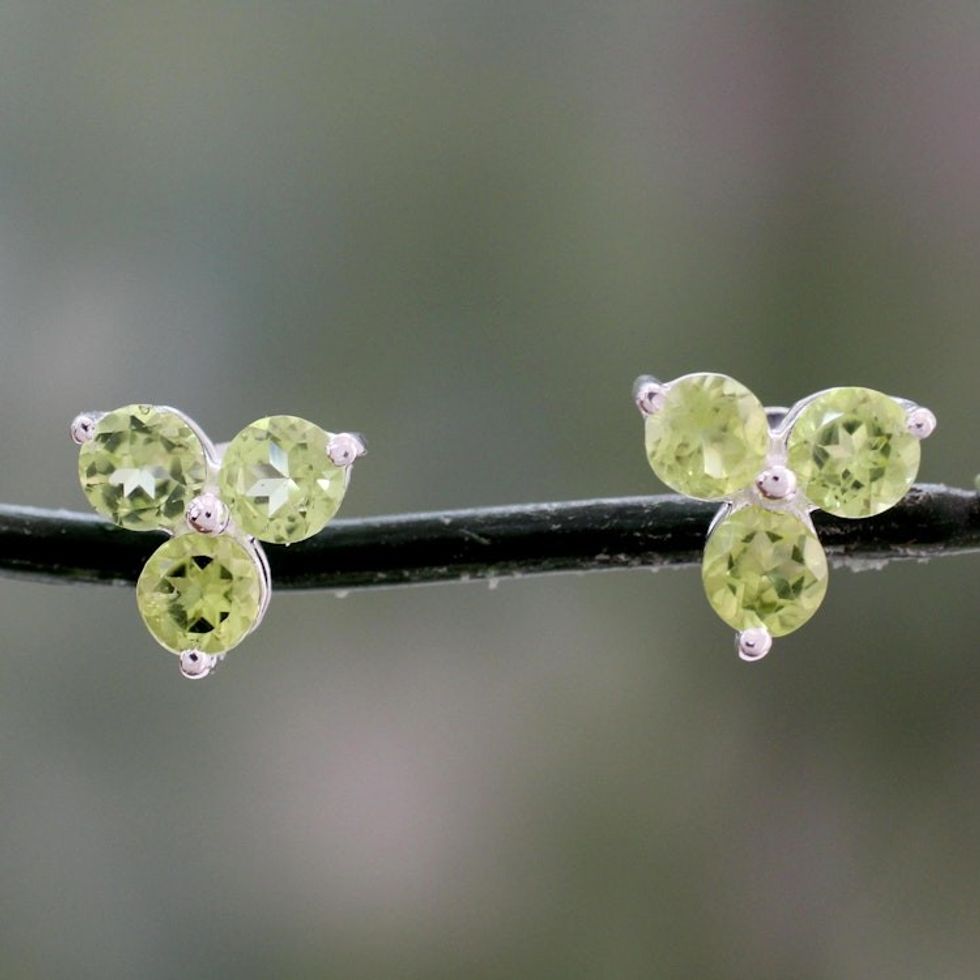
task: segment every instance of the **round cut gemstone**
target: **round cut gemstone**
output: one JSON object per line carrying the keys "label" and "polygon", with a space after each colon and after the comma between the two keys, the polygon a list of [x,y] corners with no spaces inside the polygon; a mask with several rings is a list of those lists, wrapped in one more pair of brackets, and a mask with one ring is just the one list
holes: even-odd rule
{"label": "round cut gemstone", "polygon": [[83,490],[94,508],[117,524],[132,530],[149,530],[172,527],[182,521],[187,504],[203,489],[206,476],[205,451],[198,437],[187,423],[174,412],[145,405],[131,405],[106,414],[96,423],[93,437],[80,448],[79,475]]}
{"label": "round cut gemstone", "polygon": [[706,373],[684,376],[668,385],[661,407],[646,418],[646,450],[651,467],[665,484],[688,496],[708,500],[724,498],[749,485],[763,468],[769,446],[769,432],[765,410],[756,397],[740,383],[724,375]]}
{"label": "round cut gemstone", "polygon": [[238,526],[248,534],[261,540],[276,543],[297,542],[318,533],[338,510],[346,489],[348,471],[332,462],[326,449],[331,435],[308,421],[292,416],[275,416],[258,420],[240,432],[226,448],[219,475],[221,494]]}
{"label": "round cut gemstone", "polygon": [[920,459],[920,441],[907,430],[905,408],[896,400],[875,390],[857,387],[834,388],[818,396],[800,412],[788,437],[788,464],[798,477],[801,488],[814,505],[837,516],[855,518],[875,515],[893,506],[904,496],[916,477]]}
{"label": "round cut gemstone", "polygon": [[718,615],[736,630],[764,627],[774,636],[784,635],[797,629],[814,614],[824,598],[828,580],[826,556],[814,533],[797,517],[789,513],[748,505],[719,522],[710,535],[703,555],[702,578],[707,598]]}
{"label": "round cut gemstone", "polygon": [[193,650],[211,654],[223,653],[238,644],[255,626],[261,612],[263,593],[263,574],[257,558],[247,547],[229,535],[209,536],[191,532],[169,539],[150,557],[138,580],[137,599],[139,610],[149,630],[161,645],[175,653]]}

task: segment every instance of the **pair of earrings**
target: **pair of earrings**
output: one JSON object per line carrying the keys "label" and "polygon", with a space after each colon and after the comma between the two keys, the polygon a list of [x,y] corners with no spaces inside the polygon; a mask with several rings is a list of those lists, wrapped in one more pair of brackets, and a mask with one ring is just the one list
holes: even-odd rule
{"label": "pair of earrings", "polygon": [[[722,619],[737,631],[737,650],[744,660],[757,660],[769,653],[773,637],[793,632],[813,615],[827,593],[827,562],[809,515],[818,509],[847,518],[869,517],[895,505],[913,484],[919,465],[919,441],[933,432],[936,419],[928,409],[866,388],[835,388],[805,398],[789,409],[766,409],[746,387],[724,375],[699,372],[664,384],[644,375],[634,385],[634,399],[645,420],[649,464],[665,484],[689,497],[723,504],[711,526],[703,558],[702,577],[708,601]],[[288,545],[319,533],[340,508],[355,460],[366,452],[362,438],[350,433],[334,434],[295,416],[273,416],[251,423],[228,443],[216,447],[190,418],[173,408],[132,404],[112,412],[80,414],[71,424],[72,440],[80,446],[79,473],[82,488],[94,508],[119,526],[135,531],[162,530],[172,535],[149,558],[136,584],[140,615],[159,644],[178,655],[183,676],[195,679],[209,675],[225,655],[260,624],[272,590],[262,542]]]}

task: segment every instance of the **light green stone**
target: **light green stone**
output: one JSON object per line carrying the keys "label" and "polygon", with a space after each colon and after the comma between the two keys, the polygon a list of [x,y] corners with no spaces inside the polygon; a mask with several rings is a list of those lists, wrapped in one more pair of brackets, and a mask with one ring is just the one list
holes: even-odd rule
{"label": "light green stone", "polygon": [[660,479],[671,488],[694,498],[712,500],[724,498],[749,485],[763,468],[769,445],[769,432],[765,410],[756,397],[740,383],[724,375],[706,373],[683,377],[670,384],[661,407],[646,419],[646,450],[651,467]]}
{"label": "light green stone", "polygon": [[262,572],[257,560],[247,547],[229,535],[208,536],[188,532],[168,540],[152,555],[141,573],[137,586],[138,608],[149,630],[161,645],[175,653],[193,650],[214,654],[225,652],[238,644],[254,626],[259,616],[262,600]]}
{"label": "light green stone", "polygon": [[238,527],[260,540],[276,543],[297,542],[318,533],[338,510],[346,490],[347,472],[332,462],[327,453],[329,434],[310,422],[293,416],[274,416],[256,421],[240,432],[226,448],[219,475],[220,493]]}
{"label": "light green stone", "polygon": [[802,410],[792,427],[788,440],[788,465],[796,473],[802,490],[815,505],[840,517],[857,518],[878,514],[893,506],[905,495],[917,475],[920,459],[920,441],[906,430],[906,409],[894,399],[871,389],[856,387],[835,388],[819,396]]}
{"label": "light green stone", "polygon": [[708,600],[718,615],[736,630],[763,626],[774,636],[784,635],[797,629],[815,613],[824,598],[828,580],[828,569],[825,554],[814,533],[792,514],[749,505],[724,518],[713,530],[706,544],[702,566],[702,578]]}
{"label": "light green stone", "polygon": [[117,524],[132,530],[150,530],[173,527],[182,521],[187,505],[203,488],[206,474],[205,453],[199,438],[182,418],[172,412],[145,405],[131,405],[106,414],[96,424],[93,438],[80,447],[79,474],[83,490],[94,508]]}

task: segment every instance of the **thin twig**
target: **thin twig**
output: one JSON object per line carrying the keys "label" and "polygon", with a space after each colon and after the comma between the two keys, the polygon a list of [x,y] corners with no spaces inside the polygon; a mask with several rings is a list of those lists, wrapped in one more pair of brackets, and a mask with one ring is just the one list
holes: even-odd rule
{"label": "thin twig", "polygon": [[[661,496],[534,504],[358,519],[338,519],[316,537],[290,547],[267,547],[276,589],[345,589],[637,567],[683,567],[699,564],[708,526],[718,507],[673,495]],[[0,505],[0,574],[57,582],[132,585],[163,535],[122,530],[93,515]],[[914,487],[898,506],[874,518],[853,521],[815,514],[815,522],[823,545],[835,563],[857,567],[901,559],[922,559],[980,551],[980,494],[933,484]]]}

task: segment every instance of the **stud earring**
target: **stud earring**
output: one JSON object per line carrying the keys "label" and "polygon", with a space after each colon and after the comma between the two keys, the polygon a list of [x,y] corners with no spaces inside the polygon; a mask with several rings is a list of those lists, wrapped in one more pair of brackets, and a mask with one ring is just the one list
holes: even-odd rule
{"label": "stud earring", "polygon": [[754,394],[736,380],[721,374],[695,373],[664,383],[645,375],[634,384],[634,400],[644,418],[647,459],[657,476],[672,489],[696,499],[723,503],[709,530],[702,563],[702,579],[709,603],[722,620],[737,630],[736,646],[742,660],[759,660],[770,651],[773,639],[798,629],[818,610],[828,585],[828,563],[809,515],[817,509],[846,519],[877,515],[895,505],[911,487],[920,465],[920,440],[932,434],[937,422],[931,410],[863,387],[836,387],[804,398],[789,409],[763,407]]}
{"label": "stud earring", "polygon": [[317,534],[337,512],[348,486],[353,462],[366,451],[361,437],[348,433],[332,434],[307,421],[293,416],[273,416],[254,421],[226,444],[216,447],[189,417],[170,407],[130,405],[108,413],[83,413],[70,424],[71,439],[80,446],[79,473],[82,489],[95,510],[121,527],[136,531],[163,530],[172,536],[150,556],[137,582],[137,602],[142,618],[158,644],[178,655],[183,676],[196,680],[209,675],[226,654],[258,626],[268,606],[271,590],[269,567],[260,542],[289,545]]}

